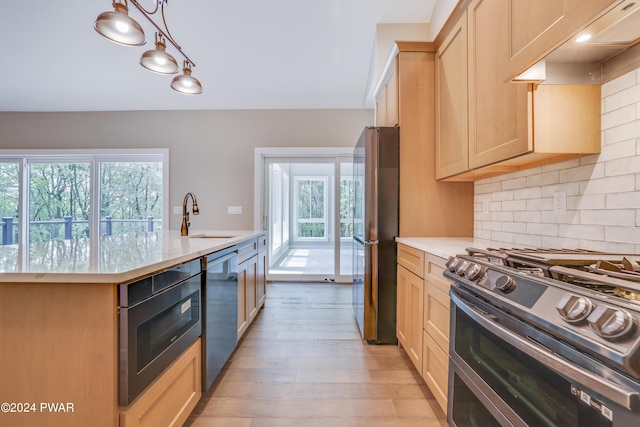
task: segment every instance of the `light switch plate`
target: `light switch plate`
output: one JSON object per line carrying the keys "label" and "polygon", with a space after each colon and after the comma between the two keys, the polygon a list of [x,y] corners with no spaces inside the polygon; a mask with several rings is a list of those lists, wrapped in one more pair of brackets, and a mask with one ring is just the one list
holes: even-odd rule
{"label": "light switch plate", "polygon": [[235,215],[242,214],[242,207],[240,206],[229,206],[228,209],[228,214],[233,214]]}
{"label": "light switch plate", "polygon": [[566,191],[560,192],[555,192],[553,198],[553,210],[555,215],[566,215]]}
{"label": "light switch plate", "polygon": [[182,207],[180,206],[173,206],[173,214],[177,215],[182,214]]}

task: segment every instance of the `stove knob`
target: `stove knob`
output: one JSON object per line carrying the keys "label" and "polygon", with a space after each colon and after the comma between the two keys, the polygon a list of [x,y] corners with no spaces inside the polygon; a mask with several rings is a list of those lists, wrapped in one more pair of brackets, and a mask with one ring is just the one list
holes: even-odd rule
{"label": "stove knob", "polygon": [[627,312],[623,310],[610,307],[604,305],[600,305],[588,316],[587,320],[592,330],[598,335],[606,339],[612,340],[625,338],[629,334],[635,329],[635,322],[632,316]]}
{"label": "stove knob", "polygon": [[480,265],[473,263],[471,263],[465,272],[465,275],[469,280],[474,281],[480,278],[483,273],[484,273],[483,269]]}
{"label": "stove knob", "polygon": [[469,266],[469,262],[465,260],[461,261],[463,262],[457,264],[455,269],[455,273],[460,276],[463,276],[466,270]]}
{"label": "stove knob", "polygon": [[445,264],[447,268],[450,272],[455,272],[456,266],[459,264],[460,260],[460,259],[456,257],[450,256]]}
{"label": "stove knob", "polygon": [[592,311],[594,306],[591,301],[584,297],[571,294],[572,293],[566,293],[556,306],[556,309],[562,319],[569,323],[577,323],[586,319]]}
{"label": "stove knob", "polygon": [[506,293],[514,289],[515,287],[515,281],[510,277],[506,275],[502,275],[496,279],[495,283],[495,287],[501,291]]}

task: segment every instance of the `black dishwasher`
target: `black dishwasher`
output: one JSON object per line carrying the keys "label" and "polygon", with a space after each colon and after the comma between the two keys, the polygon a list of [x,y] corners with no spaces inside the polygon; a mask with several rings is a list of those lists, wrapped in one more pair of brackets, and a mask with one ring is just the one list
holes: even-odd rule
{"label": "black dishwasher", "polygon": [[227,361],[237,345],[238,303],[238,256],[237,249],[235,246],[204,256],[205,273],[203,279],[203,322],[202,345],[203,356],[202,360],[203,384],[203,392],[207,391]]}

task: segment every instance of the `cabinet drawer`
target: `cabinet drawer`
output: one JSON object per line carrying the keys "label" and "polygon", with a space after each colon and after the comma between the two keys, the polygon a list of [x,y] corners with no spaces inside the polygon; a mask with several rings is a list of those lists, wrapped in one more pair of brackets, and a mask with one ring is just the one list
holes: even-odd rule
{"label": "cabinet drawer", "polygon": [[397,255],[397,262],[411,272],[418,276],[422,278],[424,274],[424,264],[425,256],[424,252],[409,246],[401,244],[398,244]]}
{"label": "cabinet drawer", "polygon": [[437,283],[440,288],[446,287],[446,292],[448,292],[449,287],[448,282],[443,275],[446,268],[445,264],[446,260],[440,257],[429,254],[425,254],[424,269],[423,277],[427,280],[433,283]]}
{"label": "cabinet drawer", "polygon": [[448,374],[449,368],[449,362],[448,355],[431,339],[430,335],[424,332],[423,339],[423,377],[438,403],[444,412],[447,413]]}
{"label": "cabinet drawer", "polygon": [[258,246],[258,238],[254,238],[242,242],[238,244],[238,263],[241,263],[246,260],[257,254]]}
{"label": "cabinet drawer", "polygon": [[151,386],[120,414],[120,427],[131,427],[182,426],[201,397],[201,351],[200,338],[179,357]]}

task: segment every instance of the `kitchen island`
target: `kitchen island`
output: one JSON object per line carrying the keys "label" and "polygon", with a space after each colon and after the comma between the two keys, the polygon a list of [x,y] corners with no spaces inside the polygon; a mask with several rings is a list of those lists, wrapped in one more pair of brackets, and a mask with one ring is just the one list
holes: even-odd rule
{"label": "kitchen island", "polygon": [[[149,406],[149,411],[127,419],[125,415],[147,392],[127,406],[118,405],[118,338],[118,285],[130,283],[232,246],[257,238],[262,232],[246,231],[230,232],[192,231],[191,236],[183,237],[176,231],[167,231],[21,245],[0,246],[0,404],[0,425],[23,426],[101,426],[150,425],[158,412],[167,411],[166,405]],[[161,403],[164,390],[175,384],[185,390],[194,388],[189,404],[194,406],[199,398],[199,339],[186,353],[193,354],[192,360],[182,360],[182,372],[193,371],[191,378],[178,374],[171,381],[159,376],[157,383],[165,382],[154,397]],[[184,420],[174,419],[178,426]]]}

